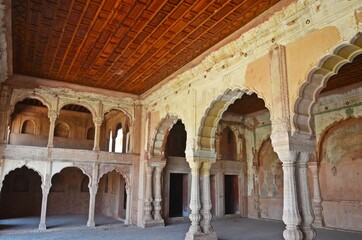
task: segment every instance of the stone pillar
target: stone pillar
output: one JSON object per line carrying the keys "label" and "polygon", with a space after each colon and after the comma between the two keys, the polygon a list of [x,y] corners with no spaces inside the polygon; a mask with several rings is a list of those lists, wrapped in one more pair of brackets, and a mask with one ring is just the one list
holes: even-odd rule
{"label": "stone pillar", "polygon": [[202,194],[201,193],[202,201],[202,208],[201,212],[203,219],[202,217],[201,225],[203,233],[208,235],[206,239],[217,239],[216,234],[213,229],[210,223],[212,218],[211,210],[212,206],[211,200],[210,185],[210,171],[212,163],[211,161],[204,161],[202,165],[201,172]]}
{"label": "stone pillar", "polygon": [[96,196],[98,188],[98,175],[99,165],[95,163],[93,167],[92,178],[89,185],[89,192],[90,196],[89,207],[89,214],[87,224],[88,227],[95,227],[95,222],[94,218],[95,212],[95,204]]}
{"label": "stone pillar", "polygon": [[297,162],[297,169],[296,173],[297,179],[297,186],[298,194],[299,206],[301,217],[301,222],[300,226],[305,240],[314,240],[316,237],[316,233],[312,226],[314,220],[314,216],[311,205],[309,189],[307,173],[307,164],[310,158],[310,152],[300,152],[298,161]]}
{"label": "stone pillar", "polygon": [[54,147],[54,136],[55,122],[57,117],[57,113],[55,111],[51,111],[48,113],[48,117],[50,121],[49,133],[48,138],[48,142],[47,147],[50,148]]}
{"label": "stone pillar", "polygon": [[189,217],[191,221],[191,225],[188,232],[187,231],[186,235],[185,239],[195,239],[202,234],[200,226],[200,221],[201,217],[199,212],[200,210],[200,197],[199,180],[199,176],[200,162],[197,160],[191,159],[193,160],[188,161],[191,169],[191,173],[192,177],[191,182],[191,191],[190,206],[191,212],[189,216]]}
{"label": "stone pillar", "polygon": [[93,121],[95,126],[95,130],[94,145],[93,150],[95,151],[99,151],[100,149],[100,128],[102,123],[102,119],[98,118]]}
{"label": "stone pillar", "polygon": [[43,184],[42,185],[42,200],[41,213],[39,226],[39,230],[45,230],[46,228],[46,220],[47,204],[48,196],[51,186],[51,179],[50,175],[47,175]]}
{"label": "stone pillar", "polygon": [[260,204],[259,185],[258,167],[257,166],[253,166],[254,184],[254,207],[256,214],[256,218],[260,218],[261,217],[260,210]]}
{"label": "stone pillar", "polygon": [[164,221],[161,215],[161,204],[162,200],[161,189],[161,174],[165,164],[158,164],[155,168],[155,179],[154,181],[155,185],[154,190],[155,188],[154,209],[154,220],[160,224],[160,225],[164,225]]}
{"label": "stone pillar", "polygon": [[129,188],[128,184],[126,184],[126,192],[127,196],[126,203],[126,215],[124,223],[127,225],[129,225],[131,223],[130,220],[130,196],[131,198],[130,190],[130,186]]}
{"label": "stone pillar", "polygon": [[283,163],[284,183],[284,192],[283,217],[283,221],[286,225],[286,229],[284,230],[283,235],[285,240],[302,240],[303,238],[302,232],[300,231],[298,226],[301,221],[301,217],[298,210],[297,193],[295,173],[295,163],[299,152],[292,150],[280,150],[282,151],[277,151],[279,158]]}
{"label": "stone pillar", "polygon": [[122,145],[122,153],[126,153],[126,149],[127,137],[127,131],[123,130],[123,134]]}
{"label": "stone pillar", "polygon": [[318,174],[319,170],[319,166],[317,161],[312,161],[314,162],[309,162],[309,168],[311,171],[313,175],[313,186],[314,192],[313,197],[314,209],[314,213],[315,217],[313,225],[317,227],[322,227],[324,226],[324,222],[322,212],[322,200],[320,190],[319,178]]}
{"label": "stone pillar", "polygon": [[151,213],[152,209],[152,200],[153,202],[152,195],[152,178],[154,167],[149,165],[147,165],[146,168],[146,184],[145,197],[144,214],[144,218],[143,223],[145,227],[149,225],[147,223],[151,222],[153,220],[152,217]]}

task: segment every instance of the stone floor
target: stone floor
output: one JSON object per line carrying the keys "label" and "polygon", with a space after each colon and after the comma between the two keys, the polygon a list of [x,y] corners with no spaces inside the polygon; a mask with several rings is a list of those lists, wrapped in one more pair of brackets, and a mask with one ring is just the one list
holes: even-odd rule
{"label": "stone floor", "polygon": [[[189,227],[189,223],[173,224],[163,227],[159,227],[144,229],[133,226],[127,226],[120,222],[103,216],[96,216],[97,227],[93,228],[88,228],[83,225],[85,225],[87,216],[82,215],[78,216],[47,216],[48,230],[41,232],[35,230],[39,220],[38,218],[31,218],[11,220],[0,220],[0,226],[2,230],[0,232],[0,239],[23,240],[35,239],[39,240],[52,239],[85,239],[89,240],[96,239],[100,239],[104,240],[111,239],[134,240],[156,240],[161,239],[174,240],[183,239]],[[217,220],[212,223],[216,232],[219,240],[271,240],[282,239],[282,232],[284,228],[284,223],[278,222],[240,218],[236,219]],[[362,240],[362,233],[356,233],[339,231],[335,231],[324,229],[317,229],[317,240]],[[26,220],[25,225],[20,225],[19,222]]]}

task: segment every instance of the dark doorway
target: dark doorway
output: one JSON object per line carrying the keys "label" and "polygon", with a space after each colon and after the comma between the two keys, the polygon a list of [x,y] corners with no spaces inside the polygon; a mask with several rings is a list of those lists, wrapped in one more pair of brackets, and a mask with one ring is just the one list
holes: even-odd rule
{"label": "dark doorway", "polygon": [[0,218],[16,218],[28,216],[40,216],[41,205],[42,201],[41,178],[37,172],[24,166],[24,167],[16,169],[12,171],[5,177],[1,193],[0,208]]}
{"label": "dark doorway", "polygon": [[188,174],[172,173],[170,175],[170,190],[169,195],[170,193],[169,204],[169,216],[172,217],[181,217],[188,216],[188,182],[187,180]]}
{"label": "dark doorway", "polygon": [[225,175],[224,180],[225,200],[225,214],[237,214],[239,211],[239,203],[238,176],[236,175]]}

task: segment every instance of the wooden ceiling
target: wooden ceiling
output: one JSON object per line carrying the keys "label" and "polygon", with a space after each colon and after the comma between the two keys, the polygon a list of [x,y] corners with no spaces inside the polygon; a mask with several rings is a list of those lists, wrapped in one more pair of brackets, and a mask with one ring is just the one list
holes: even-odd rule
{"label": "wooden ceiling", "polygon": [[326,87],[322,89],[321,93],[324,93],[332,90],[341,89],[341,88],[349,85],[353,85],[358,83],[362,83],[362,55],[358,55],[360,56],[355,57],[351,63],[348,63],[342,66],[339,70],[337,74],[328,79]]}
{"label": "wooden ceiling", "polygon": [[229,106],[226,112],[243,115],[252,113],[263,110],[266,110],[265,103],[263,99],[258,98],[257,94],[254,93],[250,95],[245,94],[239,99],[237,99],[234,103]]}
{"label": "wooden ceiling", "polygon": [[156,0],[152,1],[140,0],[19,0],[12,0],[13,67],[16,73],[96,87],[137,94],[141,94],[173,73],[268,9],[281,0]]}

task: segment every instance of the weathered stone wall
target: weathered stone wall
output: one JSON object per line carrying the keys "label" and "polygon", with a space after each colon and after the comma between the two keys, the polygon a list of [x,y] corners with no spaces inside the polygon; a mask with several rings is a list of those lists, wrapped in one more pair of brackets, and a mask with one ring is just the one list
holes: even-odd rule
{"label": "weathered stone wall", "polygon": [[315,116],[316,130],[319,146],[318,150],[320,165],[319,176],[321,193],[322,197],[323,214],[325,225],[329,227],[361,231],[362,229],[360,224],[362,213],[362,194],[360,186],[362,179],[362,141],[362,107],[361,88],[356,88],[345,93],[329,95],[322,97],[315,108]]}

